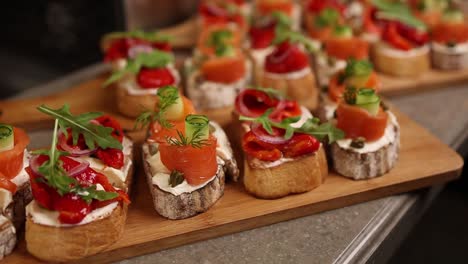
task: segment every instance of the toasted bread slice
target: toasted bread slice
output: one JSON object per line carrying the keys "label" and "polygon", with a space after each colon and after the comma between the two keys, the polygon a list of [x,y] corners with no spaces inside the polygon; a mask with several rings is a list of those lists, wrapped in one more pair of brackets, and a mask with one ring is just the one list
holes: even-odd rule
{"label": "toasted bread slice", "polygon": [[374,63],[377,69],[382,72],[390,75],[406,77],[413,77],[418,76],[426,72],[430,69],[430,63],[429,48],[426,46],[416,49],[408,51],[401,51],[390,48],[385,43],[377,43],[373,53]]}
{"label": "toasted bread slice", "polygon": [[244,161],[244,186],[248,192],[260,198],[271,199],[284,197],[290,194],[301,193],[309,191],[317,187],[324,182],[328,172],[328,167],[325,152],[322,146],[316,153],[297,158],[293,160],[271,168],[257,168],[253,165],[252,160],[247,157]]}
{"label": "toasted bread slice", "polygon": [[217,152],[218,158],[218,168],[216,176],[205,185],[191,192],[186,192],[176,195],[160,188],[157,184],[153,184],[153,176],[163,171],[158,171],[153,168],[150,161],[154,155],[158,155],[158,145],[155,143],[145,143],[142,147],[144,169],[150,191],[152,195],[155,210],[162,216],[171,219],[184,219],[206,211],[223,195],[225,184],[225,176],[228,175],[235,181],[239,174],[236,161],[233,156],[231,148],[224,133],[217,124],[210,122],[218,133],[222,132],[221,135],[216,136],[218,140],[218,144],[224,143],[224,152],[218,148]]}
{"label": "toasted bread slice", "polygon": [[330,146],[330,155],[335,171],[344,176],[356,180],[368,179],[383,175],[394,167],[399,157],[400,141],[400,129],[397,123],[390,122],[387,128],[394,131],[390,134],[394,137],[386,144],[374,151],[360,153],[351,148],[343,148],[336,142]]}
{"label": "toasted bread slice", "polygon": [[61,227],[47,226],[35,223],[28,214],[26,221],[26,234],[25,236],[28,252],[39,259],[50,262],[65,262],[75,260],[96,254],[116,242],[121,236],[123,232],[126,219],[128,205],[120,203],[113,211],[110,215],[100,220],[94,221],[88,224],[69,227]]}
{"label": "toasted bread slice", "polygon": [[[431,52],[432,65],[436,68],[444,70],[458,70],[468,68],[468,51],[463,49],[456,49],[457,46],[453,47],[448,47],[445,45],[433,42]],[[466,43],[462,45],[467,45]]]}
{"label": "toasted bread slice", "polygon": [[[30,215],[26,215],[26,232],[25,236],[28,252],[41,260],[53,262],[63,262],[75,260],[96,254],[116,242],[122,236],[127,216],[128,205],[124,203],[120,202],[111,214],[102,219],[93,221],[87,224],[61,227],[49,226],[35,223]],[[133,180],[134,168],[133,158],[134,156],[133,144],[130,153],[127,155],[132,162],[129,167],[123,186],[126,186],[127,193],[130,193]]]}
{"label": "toasted bread slice", "polygon": [[291,75],[281,74],[282,75],[267,73],[266,71],[263,75],[263,79],[259,84],[264,87],[274,88],[284,92],[287,96],[294,100],[296,100],[302,105],[312,110],[316,109],[318,105],[319,91],[316,84],[316,80],[312,71],[309,67],[307,71],[302,72],[296,76],[292,77]]}
{"label": "toasted bread slice", "polygon": [[[281,198],[290,194],[301,193],[309,191],[317,187],[324,182],[328,174],[328,167],[327,160],[323,146],[321,146],[318,151],[312,154],[290,159],[278,165],[273,166],[267,162],[264,163],[250,157],[239,149],[242,153],[243,165],[243,182],[247,191],[257,197],[267,199]],[[241,147],[243,135],[248,131],[248,126],[241,122],[237,113],[233,112],[233,126],[232,130],[235,135],[235,144]]]}
{"label": "toasted bread slice", "polygon": [[17,239],[16,235],[16,231],[15,227],[11,221],[6,217],[2,215],[0,215],[0,259],[1,259],[12,252],[16,244]]}
{"label": "toasted bread slice", "polygon": [[131,95],[123,85],[117,84],[115,88],[116,90],[116,104],[119,112],[128,117],[133,117],[131,118],[137,117],[144,111],[150,110],[154,108],[157,102],[157,95],[152,95],[148,94],[144,95]]}

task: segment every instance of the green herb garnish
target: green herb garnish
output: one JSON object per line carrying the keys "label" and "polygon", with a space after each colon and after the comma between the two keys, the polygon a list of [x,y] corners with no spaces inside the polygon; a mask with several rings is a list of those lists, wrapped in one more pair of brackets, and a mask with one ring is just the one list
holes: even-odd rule
{"label": "green herb garnish", "polygon": [[356,60],[352,58],[347,61],[347,63],[346,67],[344,71],[345,77],[351,77],[356,76],[360,77],[364,76],[368,76],[372,73],[373,69],[373,67],[372,63],[366,60]]}
{"label": "green herb garnish", "polygon": [[311,53],[315,53],[319,48],[312,40],[306,37],[302,34],[291,29],[290,23],[284,21],[281,23],[277,23],[275,29],[275,37],[272,42],[273,45],[277,45],[287,41],[304,45],[306,50]]}
{"label": "green herb garnish", "polygon": [[290,17],[283,12],[277,11],[275,11],[271,13],[271,17],[276,21],[276,25],[278,26],[291,28],[292,24],[292,21]]}
{"label": "green herb garnish", "polygon": [[338,22],[340,16],[337,10],[336,10],[332,8],[325,8],[317,15],[314,22],[317,27],[322,28],[330,26],[335,26],[339,23]]}
{"label": "green herb garnish", "polygon": [[319,140],[323,141],[328,139],[328,142],[331,143],[337,140],[344,138],[344,132],[334,126],[330,123],[320,124],[320,120],[317,118],[311,118],[306,121],[300,128],[296,128],[291,125],[299,121],[301,117],[294,117],[286,118],[280,122],[271,121],[269,117],[273,110],[272,108],[266,111],[262,116],[255,118],[248,117],[244,116],[240,116],[239,120],[244,121],[248,121],[261,124],[264,129],[271,135],[275,134],[274,133],[272,127],[283,129],[285,130],[284,138],[288,140],[292,137],[294,133],[299,133],[308,134],[313,136]]}
{"label": "green herb garnish", "polygon": [[209,144],[208,142],[209,134],[209,121],[207,117],[203,115],[188,115],[185,120],[185,134],[188,136],[184,136],[184,135],[181,131],[177,130],[178,138],[174,138],[170,137],[166,138],[166,140],[169,144],[179,146],[190,146],[196,148],[200,148]]}
{"label": "green herb garnish", "polygon": [[105,87],[119,80],[128,74],[132,73],[133,74],[137,74],[142,67],[155,68],[159,68],[167,66],[170,63],[174,61],[174,57],[172,54],[158,50],[154,50],[148,53],[140,53],[133,59],[129,59],[126,64],[125,68],[115,71],[103,84],[104,88]]}
{"label": "green herb garnish", "polygon": [[372,4],[378,8],[377,18],[381,19],[390,20],[395,20],[412,27],[416,28],[420,30],[427,30],[427,26],[420,20],[415,17],[412,13],[409,7],[405,4],[399,2],[395,2],[384,0],[373,0]]}
{"label": "green herb garnish", "polygon": [[121,150],[123,148],[121,143],[117,139],[112,136],[113,128],[107,127],[89,122],[103,115],[99,112],[91,112],[78,115],[71,115],[69,104],[65,104],[62,108],[56,109],[52,109],[44,105],[39,106],[37,109],[42,112],[57,119],[61,130],[66,136],[68,132],[67,129],[70,128],[71,130],[73,141],[73,145],[77,144],[80,135],[83,135],[86,144],[89,149],[95,149],[96,145],[102,149],[113,148]]}
{"label": "green herb garnish", "polygon": [[207,45],[214,48],[216,56],[231,56],[234,54],[234,50],[233,46],[228,43],[229,40],[233,38],[233,34],[230,30],[226,29],[221,29],[223,30],[219,30],[212,32],[207,42]]}
{"label": "green herb garnish", "polygon": [[158,89],[157,96],[158,96],[157,111],[146,111],[139,115],[136,120],[134,127],[135,130],[138,126],[141,128],[145,127],[154,122],[158,121],[160,125],[164,128],[171,128],[173,125],[166,119],[165,114],[169,107],[175,105],[180,98],[179,90],[174,86],[166,86]]}
{"label": "green herb garnish", "polygon": [[57,190],[58,194],[62,196],[68,193],[76,194],[89,204],[94,199],[101,201],[117,198],[118,194],[114,192],[108,192],[100,190],[96,190],[96,185],[94,185],[87,187],[80,186],[79,182],[75,178],[69,177],[62,166],[63,164],[59,158],[68,154],[68,153],[57,150],[57,133],[60,120],[56,119],[54,129],[51,147],[49,150],[44,150],[34,151],[33,154],[38,155],[46,155],[50,158],[39,167],[39,173],[45,178],[39,178],[38,180]]}
{"label": "green herb garnish", "polygon": [[154,31],[150,32],[146,32],[141,30],[133,30],[135,31],[121,32],[113,32],[105,35],[105,38],[115,39],[124,38],[133,38],[145,40],[151,42],[169,42],[171,39],[171,37],[167,35]]}
{"label": "green herb garnish", "polygon": [[185,180],[184,175],[183,173],[176,170],[175,170],[171,172],[168,183],[173,188],[180,184]]}

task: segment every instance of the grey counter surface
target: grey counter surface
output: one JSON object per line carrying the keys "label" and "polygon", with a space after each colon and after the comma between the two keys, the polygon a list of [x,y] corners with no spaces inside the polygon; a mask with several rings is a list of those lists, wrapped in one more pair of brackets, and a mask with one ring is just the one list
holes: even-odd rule
{"label": "grey counter surface", "polygon": [[[433,188],[412,193],[398,195],[288,221],[192,244],[118,262],[124,264],[139,263],[272,263],[363,263],[369,260],[381,262],[387,259],[407,232],[438,193],[440,187]],[[390,100],[395,106],[428,129],[446,143],[456,149],[460,147],[468,135],[468,84],[461,85],[415,94],[391,98]],[[106,69],[101,65],[95,65],[86,69],[31,90],[19,97],[42,95],[67,88],[81,81],[92,77]],[[34,142],[41,142],[47,133],[36,132],[32,137]]]}

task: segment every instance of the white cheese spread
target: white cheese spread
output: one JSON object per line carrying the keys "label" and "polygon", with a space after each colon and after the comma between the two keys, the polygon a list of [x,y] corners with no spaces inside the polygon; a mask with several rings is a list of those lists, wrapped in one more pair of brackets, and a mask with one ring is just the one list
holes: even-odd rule
{"label": "white cheese spread", "polygon": [[200,76],[200,71],[195,71],[191,73],[188,78],[187,85],[188,86],[187,91],[188,96],[192,99],[197,109],[198,108],[211,109],[224,107],[232,105],[238,93],[250,83],[251,77],[251,72],[252,65],[250,61],[246,60],[246,74],[244,77],[233,83],[225,84],[204,80],[200,81],[196,79]]}
{"label": "white cheese spread", "polygon": [[[29,166],[29,154],[27,150],[24,151],[23,160],[23,167],[17,176],[10,180],[17,186],[21,186],[24,184],[28,181],[29,181],[29,176],[26,171],[25,168]],[[13,194],[9,191],[5,189],[0,189],[0,213],[5,211],[5,210],[13,201]]]}
{"label": "white cheese spread", "polygon": [[407,51],[403,50],[400,50],[392,47],[388,44],[386,43],[382,43],[380,47],[382,53],[387,55],[388,56],[401,58],[414,57],[420,56],[426,54],[428,54],[429,50],[429,45],[424,45],[420,47],[414,48]]}
{"label": "white cheese spread", "polygon": [[447,54],[459,54],[468,53],[468,42],[464,43],[458,43],[452,47],[446,46],[448,45],[438,43],[436,42],[432,42],[432,49],[437,52]]}
{"label": "white cheese spread", "polygon": [[288,80],[294,79],[298,79],[303,77],[311,73],[311,68],[308,66],[303,69],[297,71],[285,73],[273,73],[265,71],[265,76],[266,76],[272,79],[290,79]]}
{"label": "white cheese spread", "polygon": [[27,205],[26,210],[27,215],[31,216],[33,223],[39,224],[47,226],[64,227],[68,227],[87,224],[98,220],[103,219],[111,214],[116,207],[118,206],[118,202],[114,202],[110,204],[92,211],[80,222],[76,224],[64,224],[59,221],[59,212],[46,209],[40,206],[37,202],[33,200],[32,202]]}
{"label": "white cheese spread", "polygon": [[388,120],[384,135],[380,139],[373,141],[366,141],[363,148],[354,148],[350,146],[352,139],[344,139],[336,141],[341,148],[351,150],[358,153],[365,153],[374,152],[389,144],[393,143],[396,138],[396,134],[395,127],[399,127],[395,116],[389,111],[387,111],[388,115]]}
{"label": "white cheese spread", "polygon": [[133,145],[130,139],[124,136],[122,144],[123,146],[124,162],[124,166],[120,169],[118,169],[108,166],[98,159],[93,157],[86,156],[74,158],[75,160],[82,161],[86,161],[90,163],[90,167],[95,170],[105,175],[108,179],[111,184],[121,189],[126,189],[125,182],[131,166],[133,161],[131,160],[130,155],[132,151]]}

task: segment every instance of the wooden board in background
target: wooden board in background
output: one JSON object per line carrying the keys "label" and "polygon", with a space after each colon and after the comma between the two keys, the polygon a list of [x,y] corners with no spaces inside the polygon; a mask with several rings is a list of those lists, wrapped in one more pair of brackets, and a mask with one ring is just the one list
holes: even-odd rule
{"label": "wooden board in background", "polygon": [[[142,173],[141,163],[137,160],[136,185],[134,189],[124,234],[120,240],[104,252],[79,262],[84,263],[101,263],[115,261],[228,234],[271,224],[311,214],[354,204],[453,180],[459,176],[463,165],[461,157],[426,130],[393,108],[401,126],[401,149],[400,158],[395,168],[385,176],[367,181],[353,181],[331,172],[325,183],[313,191],[302,194],[289,196],[275,200],[267,200],[257,199],[247,194],[241,185],[232,183],[226,184],[225,194],[209,211],[189,219],[173,221],[162,218],[154,211],[148,187]],[[59,107],[64,103],[69,103],[74,113],[99,110],[114,115],[123,122],[124,127],[131,130],[134,121],[118,115],[114,106],[111,91],[100,87],[105,75],[94,79],[55,95],[39,98],[10,101],[0,101],[0,122],[10,123],[28,128],[46,127],[51,128],[53,124],[48,117],[36,111],[35,106],[45,103],[53,107]],[[20,241],[18,248],[12,254],[4,259],[1,263],[32,263],[39,262],[26,252],[24,241]],[[230,116],[224,116],[224,122],[230,120]]]}

